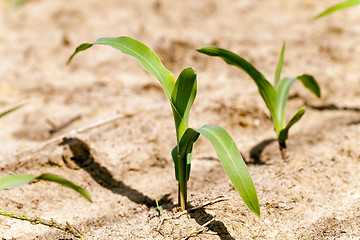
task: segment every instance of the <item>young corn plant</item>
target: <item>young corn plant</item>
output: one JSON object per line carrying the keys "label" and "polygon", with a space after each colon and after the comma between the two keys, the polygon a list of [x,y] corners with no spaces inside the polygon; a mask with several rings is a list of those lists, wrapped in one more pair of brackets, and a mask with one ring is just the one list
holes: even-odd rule
{"label": "young corn plant", "polygon": [[273,85],[250,63],[233,52],[221,48],[213,47],[206,47],[198,49],[197,51],[206,55],[220,57],[228,64],[238,67],[250,76],[258,87],[258,91],[265,102],[270,112],[276,133],[277,133],[279,146],[281,154],[283,160],[287,160],[286,151],[286,141],[288,138],[288,133],[291,126],[298,122],[305,112],[305,107],[301,108],[291,119],[286,125],[286,103],[289,93],[289,91],[293,83],[297,80],[301,81],[305,87],[318,97],[321,97],[319,86],[313,76],[305,74],[300,76],[291,78],[286,77],[280,80],[280,77],[283,65],[284,57],[285,44],[284,42],[281,52],[275,75],[275,79]]}
{"label": "young corn plant", "polygon": [[341,2],[330,7],[323,12],[316,16],[315,19],[321,18],[322,17],[339,10],[354,6],[360,4],[360,0],[346,0],[348,1]]}
{"label": "young corn plant", "polygon": [[223,128],[205,125],[198,129],[189,127],[189,117],[190,109],[195,99],[197,90],[197,73],[191,68],[185,68],[180,74],[176,81],[172,73],[164,67],[157,55],[148,47],[142,43],[131,38],[123,36],[115,38],[101,38],[92,43],[85,43],[78,46],[68,61],[69,63],[78,52],[88,49],[94,45],[108,45],[120,51],[137,59],[143,68],[158,79],[162,85],[164,92],[170,103],[174,118],[176,130],[177,144],[173,149],[171,154],[174,162],[175,170],[175,175],[179,188],[179,206],[184,210],[186,209],[187,197],[187,183],[190,176],[191,160],[193,152],[193,146],[201,133],[211,142],[224,169],[243,200],[250,210],[259,216],[260,214],[259,205],[254,184],[246,166],[232,138]]}

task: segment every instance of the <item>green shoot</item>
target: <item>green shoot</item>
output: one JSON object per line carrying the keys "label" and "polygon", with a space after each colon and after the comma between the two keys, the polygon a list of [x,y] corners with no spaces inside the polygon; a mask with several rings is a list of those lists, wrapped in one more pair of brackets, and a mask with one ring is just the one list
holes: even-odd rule
{"label": "green shoot", "polygon": [[320,97],[320,89],[315,79],[310,75],[305,74],[294,78],[283,78],[280,82],[280,77],[283,64],[285,46],[284,42],[282,49],[276,71],[274,85],[273,85],[249,62],[234,53],[227,50],[215,47],[206,47],[196,50],[199,52],[211,56],[216,56],[221,58],[228,64],[236,66],[248,74],[254,81],[258,88],[259,93],[265,102],[271,114],[272,119],[278,138],[279,146],[283,159],[286,160],[285,150],[286,148],[286,141],[288,137],[288,132],[291,126],[295,124],[303,115],[305,111],[305,107],[301,108],[286,125],[286,103],[290,89],[295,80],[301,81],[305,87],[318,97]]}
{"label": "green shoot", "polygon": [[161,205],[160,207],[157,199],[155,196],[155,198],[156,208],[159,213],[161,214],[163,212],[163,208]]}
{"label": "green shoot", "polygon": [[96,44],[107,45],[119,50],[124,53],[137,59],[143,68],[158,79],[162,85],[164,92],[170,103],[173,113],[176,128],[177,144],[172,151],[172,156],[175,168],[175,175],[179,188],[179,206],[185,210],[187,201],[187,185],[190,175],[191,160],[193,151],[193,146],[201,133],[210,140],[227,174],[243,200],[250,210],[259,216],[260,212],[259,205],[254,184],[246,166],[233,140],[230,136],[223,128],[204,125],[204,126],[198,129],[189,127],[189,117],[190,109],[196,96],[197,88],[197,73],[191,68],[187,68],[182,71],[176,81],[172,73],[165,68],[156,54],[148,47],[140,42],[128,37],[120,37],[116,38],[101,38],[92,43],[85,43],[76,48],[68,62],[79,52],[87,49]]}
{"label": "green shoot", "polygon": [[326,10],[315,17],[314,19],[317,19],[322,17],[339,10],[354,6],[360,4],[360,0],[346,0],[348,1],[341,2],[332,6]]}
{"label": "green shoot", "polygon": [[62,185],[72,189],[79,193],[89,201],[92,202],[91,198],[87,192],[82,188],[63,178],[56,175],[50,174],[42,174],[38,176],[32,175],[11,175],[5,176],[0,178],[0,190],[16,187],[30,182],[36,180],[41,180],[46,181],[55,182]]}
{"label": "green shoot", "polygon": [[22,107],[24,105],[22,104],[19,105],[5,111],[0,113],[0,118],[18,109]]}

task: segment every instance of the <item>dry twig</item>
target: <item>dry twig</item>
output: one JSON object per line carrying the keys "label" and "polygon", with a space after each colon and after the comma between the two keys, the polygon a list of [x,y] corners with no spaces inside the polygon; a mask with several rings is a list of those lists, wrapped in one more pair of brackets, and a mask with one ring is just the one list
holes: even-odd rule
{"label": "dry twig", "polygon": [[195,236],[201,233],[206,230],[206,227],[211,223],[214,221],[216,216],[214,214],[213,218],[204,224],[200,226],[194,231],[189,234],[185,237],[181,239],[184,240],[186,240],[190,238],[191,237]]}
{"label": "dry twig", "polygon": [[88,131],[93,129],[107,124],[115,121],[121,118],[132,117],[132,115],[130,114],[119,114],[99,121],[91,124],[85,127],[72,130],[59,136],[57,136],[46,141],[38,146],[34,148],[29,148],[22,151],[14,154],[14,156],[18,156],[28,152],[31,151],[38,151],[54,143],[61,142],[64,137],[68,137],[70,135],[74,135]]}
{"label": "dry twig", "polygon": [[218,202],[223,201],[229,200],[230,198],[223,197],[219,197],[219,198],[209,201],[203,203],[197,206],[191,208],[187,210],[185,210],[179,213],[174,216],[162,218],[160,222],[159,226],[157,230],[159,232],[163,224],[166,220],[177,219],[184,215],[188,213],[204,207],[210,205],[211,205]]}
{"label": "dry twig", "polygon": [[[81,115],[77,115],[59,126],[58,126],[51,124],[52,125],[53,125],[51,130],[48,131],[50,132],[48,133],[53,134],[63,129],[71,124],[77,120],[81,119]],[[48,121],[49,123],[53,123],[49,120]]]}
{"label": "dry twig", "polygon": [[84,235],[81,231],[76,228],[71,226],[67,221],[66,224],[62,224],[57,222],[53,219],[49,220],[42,219],[38,217],[31,217],[24,215],[18,215],[12,212],[6,212],[2,210],[0,210],[0,215],[1,215],[16,219],[27,221],[33,224],[41,224],[49,227],[56,228],[60,230],[62,230],[71,234],[76,238],[80,238]]}

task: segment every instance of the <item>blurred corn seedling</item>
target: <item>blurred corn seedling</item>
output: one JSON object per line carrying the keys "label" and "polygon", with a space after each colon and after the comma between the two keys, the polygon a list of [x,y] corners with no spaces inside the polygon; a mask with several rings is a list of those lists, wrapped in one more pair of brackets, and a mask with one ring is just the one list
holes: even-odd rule
{"label": "blurred corn seedling", "polygon": [[315,19],[317,19],[327,15],[336,11],[351,7],[356,5],[360,4],[360,0],[346,0],[348,1],[341,2],[330,7],[323,12],[316,16]]}
{"label": "blurred corn seedling", "polygon": [[250,76],[258,87],[258,91],[265,102],[270,112],[276,133],[277,133],[279,146],[282,158],[287,161],[286,150],[286,141],[288,138],[289,129],[297,122],[301,119],[305,112],[305,107],[301,108],[291,119],[286,125],[286,104],[290,89],[296,79],[303,83],[303,85],[319,98],[321,96],[320,92],[320,88],[313,76],[305,74],[297,77],[290,78],[286,77],[280,80],[280,77],[283,65],[284,57],[285,44],[284,42],[275,74],[274,86],[250,63],[243,58],[232,52],[218,47],[206,47],[198,49],[197,51],[206,55],[220,57],[228,64],[238,67]]}

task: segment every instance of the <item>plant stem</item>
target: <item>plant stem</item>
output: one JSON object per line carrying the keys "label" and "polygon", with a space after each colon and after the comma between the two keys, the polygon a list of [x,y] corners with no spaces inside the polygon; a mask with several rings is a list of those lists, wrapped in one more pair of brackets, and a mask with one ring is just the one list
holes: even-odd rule
{"label": "plant stem", "polygon": [[70,225],[67,221],[65,226],[65,224],[58,223],[54,220],[53,219],[49,220],[42,219],[37,217],[31,217],[24,215],[18,215],[12,212],[6,212],[2,210],[0,210],[0,215],[1,215],[16,219],[28,221],[33,224],[41,224],[50,227],[57,228],[57,229],[65,231],[73,235],[77,238],[81,238],[84,234],[79,230],[75,228],[70,226]]}
{"label": "plant stem", "polygon": [[287,155],[287,151],[286,144],[285,142],[279,142],[279,147],[282,159],[286,162],[288,161]]}
{"label": "plant stem", "polygon": [[187,194],[187,178],[186,169],[187,159],[186,155],[178,155],[178,161],[179,179],[179,192],[178,190],[179,196],[178,194],[179,207],[180,207],[184,210],[186,210]]}

